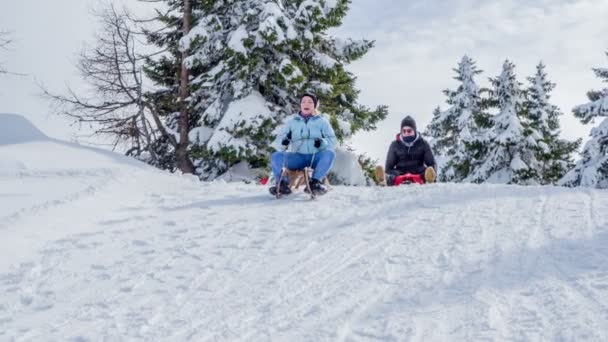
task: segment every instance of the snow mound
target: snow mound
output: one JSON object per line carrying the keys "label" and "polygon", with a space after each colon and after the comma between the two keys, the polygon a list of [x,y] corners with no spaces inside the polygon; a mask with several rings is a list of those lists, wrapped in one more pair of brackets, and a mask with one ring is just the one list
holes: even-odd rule
{"label": "snow mound", "polygon": [[37,170],[47,172],[51,170],[98,169],[139,168],[150,168],[149,166],[136,160],[114,152],[49,138],[33,124],[22,116],[15,114],[0,114],[0,172],[22,172],[26,170],[30,172]]}
{"label": "snow mound", "polygon": [[32,123],[22,116],[14,114],[10,114],[0,113],[0,146],[4,145],[21,143],[35,141],[50,139],[36,127]]}
{"label": "snow mound", "polygon": [[331,171],[335,176],[340,184],[356,186],[366,186],[366,180],[364,172],[360,164],[359,164],[357,155],[342,148],[337,148],[335,161]]}

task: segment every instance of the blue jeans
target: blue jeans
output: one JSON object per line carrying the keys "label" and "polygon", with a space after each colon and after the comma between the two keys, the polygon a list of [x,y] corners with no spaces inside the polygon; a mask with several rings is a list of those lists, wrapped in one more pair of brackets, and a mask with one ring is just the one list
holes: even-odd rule
{"label": "blue jeans", "polygon": [[[310,167],[312,162],[313,173],[312,178],[318,180],[323,179],[332,168],[335,158],[335,152],[332,150],[325,150],[315,153],[317,154],[306,154],[290,152],[273,152],[271,159],[271,165],[274,178],[278,182],[283,166],[291,170],[302,170],[306,167]],[[286,176],[282,178],[287,181],[288,180]]]}

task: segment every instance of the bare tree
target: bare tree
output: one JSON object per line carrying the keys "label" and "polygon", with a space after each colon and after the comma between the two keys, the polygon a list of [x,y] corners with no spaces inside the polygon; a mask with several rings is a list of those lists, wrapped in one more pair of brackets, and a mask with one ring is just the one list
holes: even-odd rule
{"label": "bare tree", "polygon": [[[2,31],[0,31],[0,50],[6,50],[6,49],[11,42],[8,32]],[[0,64],[0,74],[4,74],[9,72],[4,68],[2,64]]]}
{"label": "bare tree", "polygon": [[159,157],[155,154],[153,143],[161,134],[175,149],[179,145],[175,137],[167,131],[154,104],[146,95],[143,89],[142,65],[147,56],[136,53],[138,32],[133,28],[127,12],[118,10],[111,4],[102,11],[95,13],[101,24],[101,28],[97,37],[96,45],[87,47],[82,52],[77,66],[82,76],[90,88],[91,96],[78,95],[71,87],[67,86],[67,95],[54,94],[43,88],[44,95],[59,104],[59,111],[81,123],[90,123],[94,129],[94,134],[112,136],[115,148],[119,143],[126,143],[129,147],[127,155],[139,155],[145,151],[149,152],[153,165]]}
{"label": "bare tree", "polygon": [[[170,114],[154,91],[145,91],[142,70],[147,60],[166,51],[143,54],[139,52],[146,43],[140,41],[138,37],[145,37],[143,27],[138,26],[155,20],[137,20],[125,10],[118,11],[110,2],[104,10],[94,13],[101,24],[95,45],[85,48],[80,57],[78,67],[84,79],[90,88],[90,97],[78,93],[68,86],[66,94],[60,95],[54,94],[43,88],[44,95],[59,104],[59,112],[74,118],[78,123],[91,123],[95,135],[108,135],[113,138],[115,148],[120,142],[129,146],[127,154],[138,156],[145,152],[149,152],[151,164],[162,167],[167,166],[158,159],[167,158],[165,148],[162,152],[154,153],[160,144],[168,145],[174,162],[168,163],[185,173],[194,173],[195,168],[188,154],[189,140],[189,72],[185,64],[181,60],[179,74],[180,80],[178,97],[174,100],[179,106],[179,115],[177,122],[177,132],[165,125],[163,119]],[[184,9],[183,22],[183,34],[187,35],[192,25],[192,8],[190,0],[183,0]],[[188,51],[182,51],[182,60],[188,56]]]}

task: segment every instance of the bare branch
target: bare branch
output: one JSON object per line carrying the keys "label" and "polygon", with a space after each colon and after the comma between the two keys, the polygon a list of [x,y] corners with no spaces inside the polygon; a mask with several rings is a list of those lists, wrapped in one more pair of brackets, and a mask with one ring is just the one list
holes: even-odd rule
{"label": "bare branch", "polygon": [[[9,37],[9,33],[5,31],[0,31],[0,50],[7,50],[7,48],[12,41]],[[5,74],[9,72],[4,68],[2,64],[0,62],[0,74]]]}
{"label": "bare branch", "polygon": [[[178,145],[174,137],[167,132],[153,104],[147,103],[149,99],[145,98],[142,90],[143,78],[141,71],[144,61],[151,56],[138,53],[135,38],[139,33],[126,12],[120,12],[110,2],[104,9],[95,13],[101,25],[95,44],[84,48],[80,55],[77,67],[89,89],[90,96],[77,93],[67,84],[65,94],[54,94],[41,85],[43,96],[57,104],[59,113],[71,117],[77,122],[91,124],[96,135],[108,135],[112,137],[114,148],[122,143],[126,144],[130,153],[148,151],[153,159],[157,158],[152,148],[153,138],[156,132],[168,137],[168,141],[175,146]],[[154,125],[149,121],[149,117],[153,117]]]}
{"label": "bare branch", "polygon": [[9,33],[5,31],[0,31],[0,49],[5,49],[12,41],[13,40],[9,39]]}

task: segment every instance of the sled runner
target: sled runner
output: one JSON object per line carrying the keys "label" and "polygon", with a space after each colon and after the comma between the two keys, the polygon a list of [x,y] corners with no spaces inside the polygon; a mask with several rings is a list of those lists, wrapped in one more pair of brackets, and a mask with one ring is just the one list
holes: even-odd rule
{"label": "sled runner", "polygon": [[[293,170],[284,168],[280,175],[280,177],[277,184],[282,184],[283,179],[286,177],[289,181],[289,193],[299,190],[300,187],[304,186],[304,192],[310,194],[311,199],[315,199],[319,195],[323,195],[326,191],[321,192],[317,191],[311,190],[311,177],[313,173],[313,168],[307,167],[301,170]],[[276,188],[276,198],[280,198],[284,195],[288,195],[281,192],[281,188],[280,186]],[[328,181],[326,177],[323,182],[328,186]]]}

